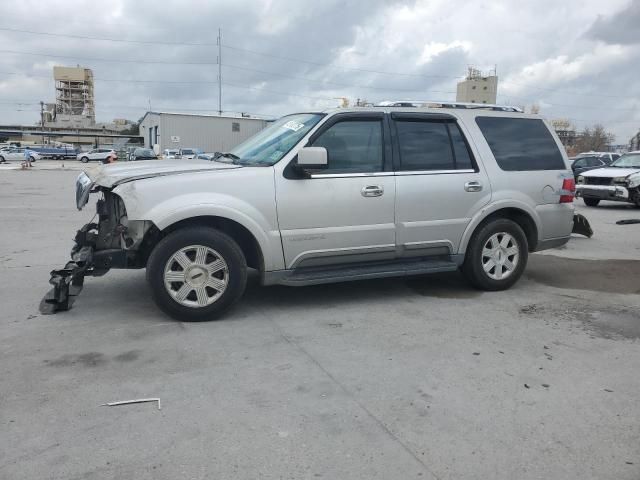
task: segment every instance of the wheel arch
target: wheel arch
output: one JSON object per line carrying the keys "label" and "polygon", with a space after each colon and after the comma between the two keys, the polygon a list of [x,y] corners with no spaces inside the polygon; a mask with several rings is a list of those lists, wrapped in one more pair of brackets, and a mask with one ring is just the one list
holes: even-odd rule
{"label": "wheel arch", "polygon": [[190,226],[206,226],[214,228],[223,232],[228,235],[238,244],[244,255],[248,266],[261,272],[265,272],[264,254],[262,249],[258,240],[250,230],[242,224],[234,220],[225,217],[213,215],[203,215],[180,220],[166,227],[163,231],[165,235],[182,228]]}
{"label": "wheel arch", "polygon": [[514,204],[495,204],[488,208],[483,209],[477,216],[473,218],[463,234],[458,252],[466,254],[471,238],[476,231],[490,221],[497,218],[505,218],[513,221],[522,228],[526,236],[528,244],[528,251],[533,252],[537,247],[541,228],[539,220],[533,209],[525,204],[512,205]]}

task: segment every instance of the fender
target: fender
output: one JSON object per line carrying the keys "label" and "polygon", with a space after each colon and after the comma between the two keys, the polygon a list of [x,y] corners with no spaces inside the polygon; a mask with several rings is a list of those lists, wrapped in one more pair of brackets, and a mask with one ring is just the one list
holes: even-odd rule
{"label": "fender", "polygon": [[[135,188],[126,188],[136,182],[119,186],[114,190],[123,200],[127,209],[127,213],[130,220],[149,220],[161,231],[176,223],[187,219],[202,216],[215,216],[229,219],[242,225],[254,236],[263,254],[266,271],[284,269],[284,260],[280,235],[275,217],[271,221],[258,208],[231,195],[220,193],[207,193],[203,192],[187,193],[176,196],[169,196],[166,200],[154,205],[143,205],[135,193]],[[135,196],[137,201],[131,201]]]}
{"label": "fender", "polygon": [[528,204],[524,202],[512,199],[504,199],[489,203],[473,216],[466,228],[460,241],[458,253],[465,254],[468,244],[473,233],[481,222],[485,220],[489,216],[497,211],[508,208],[512,208],[520,210],[529,215],[534,222],[539,235],[541,231],[541,225],[540,218],[532,207]]}

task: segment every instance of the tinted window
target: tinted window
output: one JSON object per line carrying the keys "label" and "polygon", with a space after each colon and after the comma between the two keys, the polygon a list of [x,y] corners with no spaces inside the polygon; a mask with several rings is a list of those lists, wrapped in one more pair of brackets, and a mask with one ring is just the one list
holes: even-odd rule
{"label": "tinted window", "polygon": [[455,168],[452,150],[446,123],[433,122],[406,121],[396,122],[400,152],[400,169],[405,171],[420,170],[450,170]]}
{"label": "tinted window", "polygon": [[586,158],[582,158],[575,161],[573,165],[574,165],[575,168],[581,168],[587,166],[587,160]]}
{"label": "tinted window", "polygon": [[586,166],[591,167],[599,166],[603,165],[604,162],[603,161],[599,159],[594,157],[590,157],[585,159],[586,163]]}
{"label": "tinted window", "polygon": [[524,119],[500,117],[477,117],[476,121],[486,140],[500,168],[507,171],[559,170],[563,170],[566,168],[561,154],[551,134],[541,119]]}
{"label": "tinted window", "polygon": [[312,146],[323,147],[327,149],[328,169],[322,171],[345,172],[370,172],[381,171],[383,163],[382,146],[382,126],[380,120],[356,120],[352,121],[342,121],[331,126],[314,141]]}
{"label": "tinted window", "polygon": [[134,151],[134,155],[141,156],[155,156],[155,152],[153,150],[147,149],[138,149]]}
{"label": "tinted window", "polygon": [[396,122],[400,152],[400,170],[407,171],[469,169],[473,169],[470,152],[459,128],[455,123],[411,120],[401,120]]}

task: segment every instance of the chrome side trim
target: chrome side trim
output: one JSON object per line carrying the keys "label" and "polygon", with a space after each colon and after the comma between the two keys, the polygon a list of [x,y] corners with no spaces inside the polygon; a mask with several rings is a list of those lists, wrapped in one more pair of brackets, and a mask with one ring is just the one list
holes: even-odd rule
{"label": "chrome side trim", "polygon": [[455,169],[457,170],[436,170],[414,171],[399,171],[395,172],[395,176],[419,175],[430,175],[451,174],[458,174],[473,173],[477,173],[472,169],[459,169],[461,170]]}
{"label": "chrome side trim", "polygon": [[453,253],[453,243],[448,240],[436,240],[434,241],[426,241],[406,242],[401,245],[407,250],[413,250],[426,248],[441,247],[447,247]]}
{"label": "chrome side trim", "polygon": [[472,218],[460,218],[456,219],[429,220],[413,221],[405,221],[399,222],[399,225],[406,229],[417,228],[441,226],[457,225],[462,224],[466,224],[470,222]]}
{"label": "chrome side trim", "polygon": [[312,174],[311,177],[312,179],[317,178],[341,178],[364,177],[369,177],[390,176],[394,176],[394,172],[372,172],[370,173],[346,173],[324,174]]}
{"label": "chrome side trim", "polygon": [[340,178],[363,177],[396,176],[421,175],[459,174],[477,173],[472,169],[457,169],[455,170],[436,170],[414,171],[379,172],[361,173],[346,173],[324,174],[313,174],[309,177],[313,178]]}
{"label": "chrome side trim", "polygon": [[369,253],[388,252],[395,252],[396,246],[395,244],[386,244],[384,245],[379,245],[359,247],[346,247],[333,249],[311,250],[303,252],[296,256],[291,262],[288,268],[294,268],[303,261],[313,258],[320,258],[337,256],[361,255]]}

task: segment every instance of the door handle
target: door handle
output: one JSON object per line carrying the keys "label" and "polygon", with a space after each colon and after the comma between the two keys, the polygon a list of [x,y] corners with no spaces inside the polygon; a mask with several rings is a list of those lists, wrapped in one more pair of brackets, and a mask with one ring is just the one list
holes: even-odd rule
{"label": "door handle", "polygon": [[464,185],[464,190],[468,192],[477,192],[482,191],[483,187],[481,183],[477,181],[469,181],[471,182],[466,182]]}
{"label": "door handle", "polygon": [[384,192],[384,187],[375,185],[371,185],[369,186],[362,187],[361,194],[364,197],[375,197],[382,196]]}

